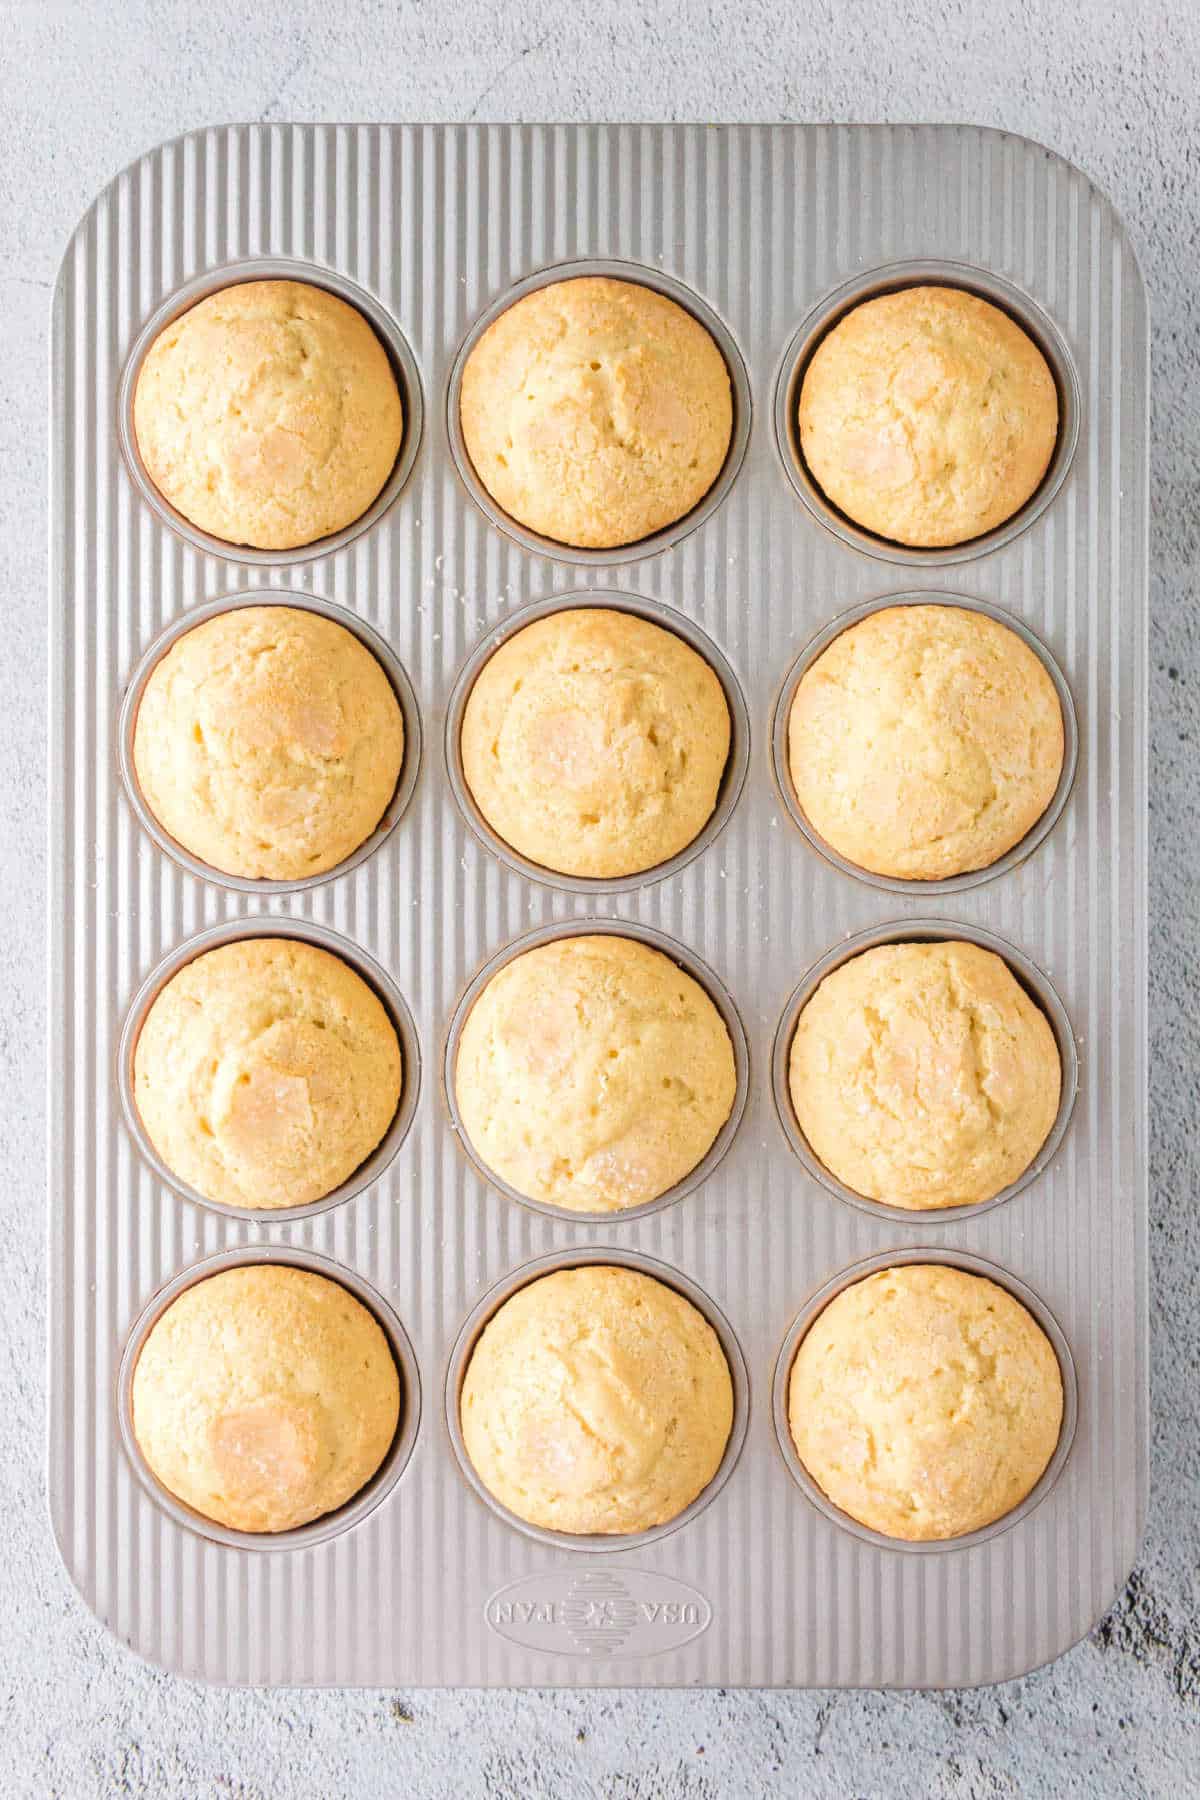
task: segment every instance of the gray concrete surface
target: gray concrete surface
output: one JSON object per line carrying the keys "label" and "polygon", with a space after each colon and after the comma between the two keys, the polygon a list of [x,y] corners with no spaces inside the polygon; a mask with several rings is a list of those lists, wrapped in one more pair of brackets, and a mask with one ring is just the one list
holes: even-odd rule
{"label": "gray concrete surface", "polygon": [[[500,0],[307,0],[303,5],[0,0],[0,523],[4,576],[0,678],[0,831],[7,929],[0,941],[0,1167],[4,1167],[0,1435],[0,1791],[16,1796],[152,1795],[181,1800],[385,1796],[701,1797],[1183,1795],[1200,1793],[1200,1614],[1197,1566],[1197,1098],[1200,769],[1200,15],[1193,1],[836,0],[657,7],[652,0]],[[1153,1504],[1141,1565],[1112,1615],[1089,1639],[1048,1669],[999,1689],[933,1696],[779,1693],[230,1693],[188,1685],[141,1666],[109,1640],[73,1596],[51,1545],[43,1501],[43,999],[46,329],[50,287],[68,231],[108,175],[155,141],[205,122],[239,119],[462,119],[466,118],[972,120],[1033,135],[1078,162],[1109,191],[1128,221],[1150,282],[1155,328],[1152,699],[1152,996]]]}

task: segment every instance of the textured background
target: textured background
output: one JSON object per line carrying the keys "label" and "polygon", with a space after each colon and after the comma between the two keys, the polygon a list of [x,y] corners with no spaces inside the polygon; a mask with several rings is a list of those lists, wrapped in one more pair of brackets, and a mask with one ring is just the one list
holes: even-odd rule
{"label": "textured background", "polygon": [[[261,23],[227,0],[195,5],[54,4],[0,4],[0,279],[5,355],[0,362],[0,484],[9,628],[0,665],[0,837],[12,895],[0,962],[6,1238],[0,1293],[5,1318],[0,1487],[8,1538],[0,1571],[0,1720],[14,1794],[566,1796],[1142,1794],[1196,1793],[1200,1738],[1200,1610],[1197,1592],[1197,1225],[1193,1210],[1197,984],[1190,958],[1197,916],[1195,591],[1200,581],[1200,430],[1193,415],[1200,366],[1200,23],[1189,0],[1167,0],[1148,21],[1137,4],[1070,6],[991,0],[979,26],[969,0],[846,0],[785,16],[777,6],[528,5],[328,4],[261,9]],[[969,119],[1031,134],[1083,165],[1123,211],[1147,271],[1155,323],[1151,677],[1152,997],[1153,1502],[1142,1563],[1120,1604],[1092,1638],[1048,1669],[1002,1688],[936,1696],[729,1694],[229,1694],[189,1686],[141,1667],[106,1638],[71,1593],[50,1544],[43,1501],[43,1000],[45,331],[50,289],[65,236],[104,179],[154,141],[209,120],[255,118],[422,118]]]}

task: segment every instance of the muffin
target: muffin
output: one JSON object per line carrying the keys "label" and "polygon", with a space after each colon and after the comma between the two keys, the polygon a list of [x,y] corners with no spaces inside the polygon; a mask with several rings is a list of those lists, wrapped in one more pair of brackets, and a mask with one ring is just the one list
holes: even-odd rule
{"label": "muffin", "polygon": [[991,1281],[949,1266],[908,1264],[871,1275],[840,1292],[822,1311],[801,1342],[789,1379],[788,1420],[796,1451],[809,1474],[832,1502],[864,1525],[895,1538],[913,1541],[947,1539],[981,1529],[1013,1510],[1037,1484],[1057,1448],[1063,1412],[1063,1387],[1057,1356],[1043,1331],[1022,1304]]}
{"label": "muffin", "polygon": [[624,1534],[648,1530],[678,1516],[711,1481],[721,1462],[733,1423],[731,1375],[718,1338],[700,1312],[677,1292],[651,1277],[624,1267],[590,1266],[557,1271],[523,1287],[494,1313],[472,1352],[459,1400],[465,1449],[481,1481],[499,1503],[535,1527],[580,1534]]}
{"label": "muffin", "polygon": [[953,287],[912,287],[865,301],[843,316],[818,345],[803,378],[799,407],[800,443],[808,468],[828,499],[854,522],[881,537],[915,547],[952,546],[991,531],[1015,514],[1036,491],[1054,453],[1058,428],[1058,399],[1054,378],[1040,349],[1004,311],[973,294]]}
{"label": "muffin", "polygon": [[558,612],[526,626],[497,648],[474,683],[463,714],[461,746],[465,778],[480,811],[494,831],[520,855],[564,875],[618,878],[646,870],[677,855],[699,834],[714,810],[730,744],[730,714],[720,681],[702,657],[675,634],[631,613],[589,607]]}
{"label": "muffin", "polygon": [[1041,659],[1008,627],[965,607],[921,604],[878,610],[842,632],[807,670],[796,689],[789,716],[789,768],[797,800],[816,831],[840,855],[870,872],[913,880],[936,880],[987,867],[1018,843],[1040,818],[1056,792],[1065,754],[1063,718],[1056,688]]}
{"label": "muffin", "polygon": [[194,525],[232,544],[276,551],[302,546],[346,528],[367,510],[389,478],[404,434],[401,399],[387,354],[371,326],[356,309],[322,288],[285,279],[239,283],[209,295],[163,328],[143,360],[134,394],[133,423],[139,454],[149,476],[166,501]]}
{"label": "muffin", "polygon": [[147,805],[164,829],[186,850],[223,873],[256,879],[297,880],[327,871],[353,853],[374,831],[391,800],[403,761],[404,733],[401,710],[384,670],[352,632],[312,610],[270,605],[237,608],[208,619],[179,637],[149,675],[138,708],[132,749],[138,782]]}
{"label": "muffin", "polygon": [[520,954],[494,974],[474,1003],[462,1029],[455,1065],[455,1091],[463,1127],[479,1158],[500,1178],[526,1198],[572,1210],[614,1212],[647,1203],[676,1185],[704,1158],[730,1114],[736,1090],[734,1052],[724,1022],[705,990],[664,954],[632,938],[606,934],[563,937]]}
{"label": "muffin", "polygon": [[379,1144],[395,1115],[401,1091],[401,1051],[393,1023],[371,987],[340,958],[299,940],[253,937],[220,946],[196,957],[171,977],[152,1003],[138,1037],[134,1055],[134,1100],[153,1149],[174,1175],[210,1200],[237,1207],[265,1210],[314,1203],[346,1181]]}
{"label": "muffin", "polygon": [[1060,1057],[1051,1025],[1000,957],[967,941],[884,944],[853,957],[826,976],[800,1014],[789,1054],[789,1086],[796,1119],[815,1155],[838,1180],[860,1195],[904,1209],[931,1210],[986,1201],[1017,1180],[1038,1154],[1057,1117],[1061,1085]]}
{"label": "muffin", "polygon": [[227,1269],[186,1288],[159,1316],[140,1351],[132,1382],[132,1431],[155,1478],[184,1503],[225,1527],[248,1532],[281,1532],[303,1525],[344,1505],[372,1478],[393,1443],[400,1413],[400,1383],[387,1339],[373,1315],[339,1283],[291,1265],[265,1264]]}
{"label": "muffin", "polygon": [[460,413],[465,446],[479,479],[502,510],[533,532],[577,548],[612,548],[647,537],[688,514],[706,494],[722,468],[732,435],[732,400],[728,369],[712,336],[690,313],[656,290],[628,281],[584,276],[542,287],[510,305],[480,337],[463,368]]}

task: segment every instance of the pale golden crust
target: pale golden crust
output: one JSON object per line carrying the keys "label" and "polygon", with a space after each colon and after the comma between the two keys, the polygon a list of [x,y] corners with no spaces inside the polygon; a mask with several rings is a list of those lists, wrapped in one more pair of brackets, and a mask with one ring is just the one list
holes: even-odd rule
{"label": "pale golden crust", "polygon": [[153,669],[139,703],[133,746],[137,779],[147,805],[168,833],[188,851],[222,872],[255,879],[296,880],[328,870],[349,856],[376,827],[394,792],[403,759],[403,718],[385,671],[360,641],[341,625],[308,609],[255,605],[219,614],[182,635]]}
{"label": "pale golden crust", "polygon": [[800,1014],[789,1057],[789,1088],[798,1123],[816,1156],[840,1181],[860,1195],[906,1209],[929,1210],[985,1201],[1017,1179],[1035,1158],[1057,1117],[1062,1067],[1051,1024],[998,956],[966,941],[885,944],[856,956],[827,975]]}
{"label": "pale golden crust", "polygon": [[159,1481],[186,1504],[229,1529],[276,1533],[295,1528],[345,1505],[375,1473],[391,1446],[400,1416],[400,1383],[387,1339],[373,1315],[339,1284],[308,1271],[277,1263],[225,1269],[187,1288],[154,1323],[139,1356],[132,1384],[133,1430],[143,1455]]}
{"label": "pale golden crust", "polygon": [[844,1290],[826,1306],[802,1340],[789,1380],[789,1426],[800,1460],[831,1501],[860,1522],[892,1537],[912,1541],[945,1539],[980,1529],[1012,1511],[1036,1485],[1057,1447],[1064,1405],[1061,1374],[1053,1348],[1036,1321],[1008,1292],[989,1280],[947,1266],[921,1264],[878,1272]]}
{"label": "pale golden crust", "polygon": [[347,1180],[379,1144],[395,1113],[401,1090],[401,1053],[395,1029],[374,991],[340,958],[301,941],[260,937],[245,939],[202,953],[172,977],[151,1005],[138,1038],[134,1061],[134,1097],[145,1131],[165,1164],[206,1198],[231,1205],[263,1210],[315,1202]]}
{"label": "pale golden crust", "polygon": [[481,812],[496,833],[522,855],[561,874],[614,878],[648,869],[682,851],[704,827],[714,808],[730,742],[729,712],[720,682],[705,660],[675,634],[635,615],[597,607],[556,612],[523,628],[495,651],[474,683],[463,715],[461,745],[465,778]]}
{"label": "pale golden crust", "polygon": [[205,298],[162,330],[141,365],[134,398],[133,421],[139,451],[147,472],[166,500],[192,523],[226,541],[266,549],[299,547],[343,529],[365,513],[390,476],[404,433],[401,400],[388,357],[373,329],[356,309],[324,289],[295,281],[269,280],[233,285]]}
{"label": "pale golden crust", "polygon": [[1055,686],[1041,660],[1014,632],[985,615],[961,607],[930,605],[883,608],[842,632],[807,670],[796,690],[789,717],[789,768],[798,801],[817,832],[842,856],[871,872],[911,879],[941,879],[988,866],[1021,840],[1041,816],[1056,791],[1064,756],[1063,718]]}
{"label": "pale golden crust", "polygon": [[554,1272],[522,1288],[493,1315],[472,1353],[461,1395],[460,1412],[465,1448],[481,1480],[498,1501],[527,1522],[551,1530],[592,1534],[633,1533],[676,1518],[712,1480],[722,1459],[733,1422],[733,1394],[729,1368],[715,1331],[691,1303],[656,1279],[623,1267],[592,1266]]}
{"label": "pale golden crust", "polygon": [[1045,358],[1034,342],[1004,311],[977,296],[954,288],[914,287],[865,301],[846,314],[821,342],[804,373],[799,408],[800,443],[810,471],[828,498],[859,526],[884,537],[911,546],[936,547],[961,543],[996,528],[1021,508],[1039,486],[1055,448],[1058,426],[1057,388]]}
{"label": "pale golden crust", "polygon": [[527,529],[575,547],[606,548],[637,541],[682,518],[704,497],[722,468],[732,432],[731,387],[725,361],[708,331],[674,301],[638,283],[584,276],[541,288],[514,303],[481,335],[463,370],[460,413],[466,448],[480,480],[500,506]]}
{"label": "pale golden crust", "polygon": [[734,1055],[727,1028],[708,994],[669,958],[637,940],[613,935],[567,937],[519,954],[490,980],[466,1017],[454,1068],[456,1097],[467,1136],[482,1161],[519,1193],[570,1210],[612,1212],[647,1203],[680,1182],[705,1156],[731,1112],[736,1086]]}

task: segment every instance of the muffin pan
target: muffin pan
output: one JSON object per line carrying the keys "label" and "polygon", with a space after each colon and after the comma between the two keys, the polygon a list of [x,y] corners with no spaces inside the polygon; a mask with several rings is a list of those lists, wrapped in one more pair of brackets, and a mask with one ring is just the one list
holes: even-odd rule
{"label": "muffin pan", "polygon": [[[1035,145],[971,127],[357,127],[257,125],[200,131],[143,156],[97,198],[69,245],[55,293],[51,614],[50,1489],[54,1530],[73,1580],[119,1638],[168,1668],[217,1681],[304,1684],[960,1685],[1012,1676],[1058,1654],[1100,1617],[1134,1561],[1146,1498],[1145,813],[1147,326],[1143,284],[1119,221],[1083,175]],[[1069,761],[1050,812],[1025,842],[977,881],[889,884],[843,867],[804,835],[777,751],[780,709],[805,657],[869,604],[922,599],[977,605],[1014,625],[1043,655],[1064,701]],[[457,1142],[445,1064],[478,973],[548,936],[604,929],[646,937],[699,977],[727,1018],[739,1063],[734,1117],[695,1176],[651,1206],[600,1218],[515,1203]],[[911,1548],[863,1531],[809,1490],[772,1410],[812,1308],[869,1269],[909,1260],[951,1260],[1010,1286],[1052,1337],[1069,1399],[1056,1458],[1026,1504],[972,1538]],[[970,937],[999,949],[1050,1015],[1064,1060],[1064,1102],[1047,1150],[999,1204],[912,1215],[857,1200],[805,1159],[777,1068],[799,982],[868,942],[934,934]],[[499,1301],[537,1273],[585,1260],[641,1266],[695,1300],[719,1332],[735,1381],[735,1430],[717,1478],[669,1529],[602,1544],[530,1531],[482,1496],[456,1450],[458,1381],[472,1342]],[[128,770],[128,734],[144,673],[174,634],[223,605],[309,604],[355,628],[394,679],[410,736],[399,790],[379,832],[348,862],[310,884],[237,882],[188,859],[148,820]],[[625,275],[664,289],[703,320],[724,351],[735,390],[735,439],[715,488],[670,532],[615,552],[573,552],[524,534],[481,493],[462,451],[454,394],[465,353],[496,312],[532,286],[584,271]],[[734,747],[714,822],[681,857],[628,883],[577,883],[520,862],[471,817],[454,734],[470,674],[503,634],[555,605],[625,605],[677,631],[716,667],[731,703]],[[314,1206],[267,1214],[215,1207],[179,1190],[145,1143],[128,1091],[128,1059],[144,1007],[172,969],[211,944],[254,933],[297,935],[342,954],[380,991],[402,1033],[406,1088],[388,1139],[345,1187]],[[407,431],[393,478],[365,517],[335,539],[276,555],[218,543],[179,520],[148,485],[129,432],[128,400],[145,345],[184,306],[230,281],[273,275],[317,281],[360,307],[385,342],[403,388]],[[339,1513],[275,1540],[227,1533],[174,1502],[145,1470],[128,1426],[129,1378],[146,1330],[178,1288],[234,1261],[289,1260],[340,1279],[381,1318],[405,1380],[402,1424],[384,1469]],[[844,308],[883,286],[952,280],[1006,306],[1047,351],[1063,405],[1058,450],[1040,490],[998,533],[948,551],[912,552],[856,532],[813,491],[795,451],[791,399],[805,355]],[[921,592],[889,592],[888,561],[921,565]]]}

